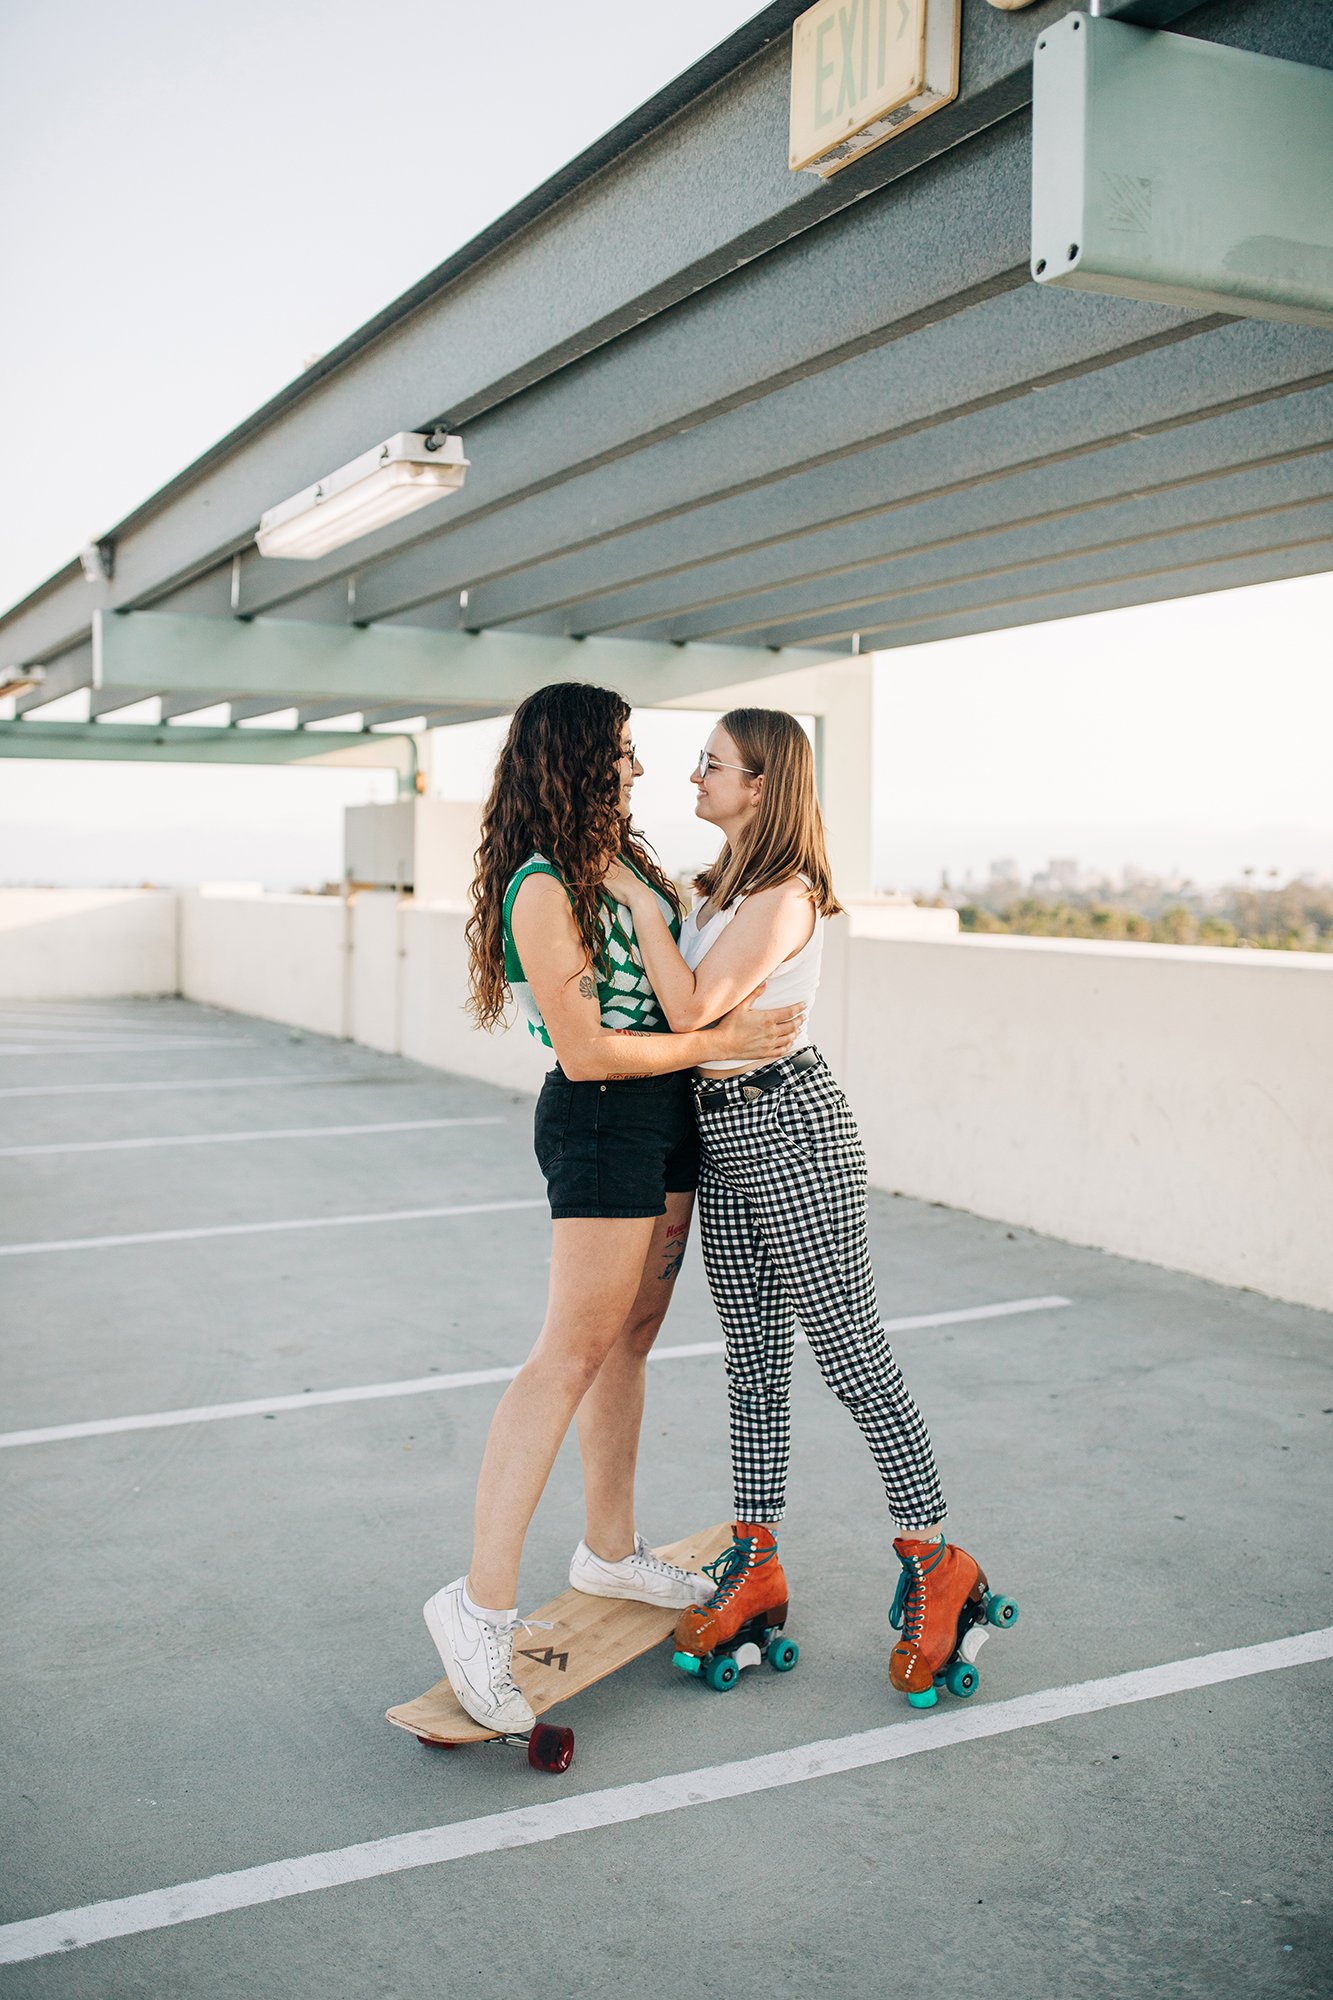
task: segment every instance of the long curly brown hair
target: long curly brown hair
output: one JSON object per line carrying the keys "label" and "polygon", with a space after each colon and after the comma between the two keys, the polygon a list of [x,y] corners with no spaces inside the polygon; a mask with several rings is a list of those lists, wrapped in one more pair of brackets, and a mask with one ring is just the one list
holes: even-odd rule
{"label": "long curly brown hair", "polygon": [[629,860],[682,913],[681,897],[644,842],[620,813],[619,739],[631,709],[618,692],[576,683],[555,683],[539,690],[518,706],[496,765],[492,788],[484,809],[471,892],[473,912],[466,928],[470,965],[469,1010],[480,1028],[494,1029],[510,994],[504,975],[503,900],[512,875],[537,852],[556,869],[568,890],[577,930],[600,977],[607,973],[606,938],[600,919],[603,881],[611,856]]}

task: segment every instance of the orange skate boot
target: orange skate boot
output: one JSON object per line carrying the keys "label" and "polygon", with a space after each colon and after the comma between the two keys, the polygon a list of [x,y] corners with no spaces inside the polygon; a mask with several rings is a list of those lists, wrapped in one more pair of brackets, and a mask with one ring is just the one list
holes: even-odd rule
{"label": "orange skate boot", "polygon": [[985,1574],[972,1556],[960,1548],[949,1546],[942,1535],[935,1541],[903,1536],[893,1542],[903,1568],[888,1621],[904,1635],[890,1655],[890,1681],[915,1708],[935,1705],[939,1686],[964,1699],[976,1691],[980,1677],[974,1662],[990,1626],[1007,1627],[1017,1618],[1017,1606],[1012,1600],[991,1595]]}
{"label": "orange skate boot", "polygon": [[767,1527],[737,1522],[731,1547],[704,1570],[717,1586],[705,1603],[682,1610],[676,1626],[674,1663],[684,1671],[700,1676],[718,1692],[734,1685],[742,1669],[766,1658],[777,1671],[789,1671],[799,1657],[795,1642],[780,1636],[788,1612],[788,1588],[773,1534]]}

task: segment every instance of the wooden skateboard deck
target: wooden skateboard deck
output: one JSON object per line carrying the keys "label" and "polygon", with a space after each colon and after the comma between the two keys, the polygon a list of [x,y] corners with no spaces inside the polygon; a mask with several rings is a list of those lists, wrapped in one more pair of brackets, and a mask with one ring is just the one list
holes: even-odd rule
{"label": "wooden skateboard deck", "polygon": [[[514,1646],[514,1679],[537,1716],[606,1677],[667,1639],[673,1631],[679,1611],[629,1601],[592,1596],[570,1588],[530,1615],[531,1634],[517,1627]],[[386,1710],[386,1720],[425,1741],[449,1745],[498,1740],[498,1733],[473,1720],[458,1703],[447,1678],[442,1678],[422,1696]],[[663,1559],[694,1570],[715,1559],[732,1541],[731,1525],[720,1525],[656,1550]],[[550,1620],[550,1629],[537,1622]]]}

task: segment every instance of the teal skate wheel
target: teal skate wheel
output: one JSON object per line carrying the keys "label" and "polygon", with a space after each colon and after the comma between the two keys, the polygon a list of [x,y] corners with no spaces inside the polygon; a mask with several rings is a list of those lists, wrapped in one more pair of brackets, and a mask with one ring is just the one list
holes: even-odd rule
{"label": "teal skate wheel", "polygon": [[740,1670],[734,1658],[729,1655],[723,1655],[709,1660],[703,1667],[703,1677],[707,1685],[715,1691],[726,1691],[733,1687],[738,1680]]}
{"label": "teal skate wheel", "polygon": [[696,1676],[701,1672],[702,1662],[698,1657],[679,1651],[673,1653],[672,1664],[685,1673]]}
{"label": "teal skate wheel", "polygon": [[929,1688],[918,1692],[909,1692],[906,1696],[907,1703],[912,1707],[922,1709],[933,1707],[938,1701],[937,1689],[933,1685]]}
{"label": "teal skate wheel", "polygon": [[954,1660],[947,1668],[944,1676],[946,1689],[957,1698],[968,1699],[977,1689],[980,1678],[977,1668],[964,1660]]}
{"label": "teal skate wheel", "polygon": [[1015,1601],[1003,1596],[992,1595],[987,1599],[986,1616],[989,1624],[996,1627],[1005,1628],[1016,1622],[1018,1615],[1018,1607]]}
{"label": "teal skate wheel", "polygon": [[799,1649],[795,1641],[776,1635],[770,1640],[766,1650],[766,1656],[771,1667],[778,1672],[787,1672],[794,1668],[799,1656]]}

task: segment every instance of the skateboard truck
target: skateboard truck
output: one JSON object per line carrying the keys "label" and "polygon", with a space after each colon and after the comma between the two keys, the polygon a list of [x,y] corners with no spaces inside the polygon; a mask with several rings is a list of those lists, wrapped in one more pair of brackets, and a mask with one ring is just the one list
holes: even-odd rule
{"label": "skateboard truck", "polygon": [[[518,1743],[526,1745],[528,1762],[532,1768],[559,1775],[568,1770],[572,1762],[575,1742],[573,1730],[567,1727],[538,1722],[529,1734],[497,1735],[482,1740],[499,1745]],[[418,1734],[417,1741],[426,1748],[451,1750],[461,1748],[463,1744]]]}
{"label": "skateboard truck", "polygon": [[726,1691],[734,1686],[745,1668],[758,1665],[765,1658],[777,1673],[790,1671],[797,1664],[799,1649],[796,1642],[783,1636],[781,1628],[768,1625],[761,1616],[742,1626],[731,1640],[702,1657],[677,1651],[673,1654],[673,1664],[684,1673],[701,1678],[713,1691]]}

